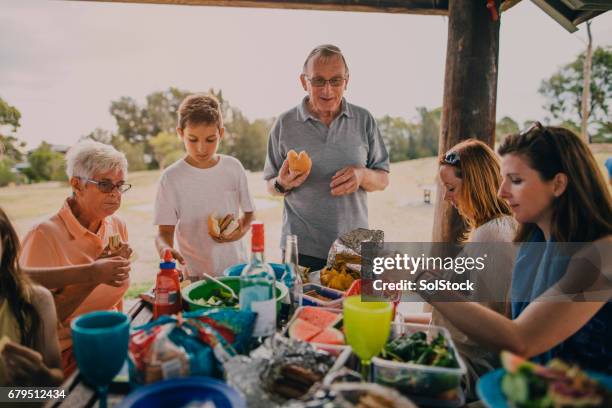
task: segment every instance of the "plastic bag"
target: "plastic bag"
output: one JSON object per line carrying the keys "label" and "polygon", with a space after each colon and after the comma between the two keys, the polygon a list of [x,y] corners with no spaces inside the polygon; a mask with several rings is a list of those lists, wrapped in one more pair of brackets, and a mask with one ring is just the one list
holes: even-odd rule
{"label": "plastic bag", "polygon": [[384,232],[380,230],[371,230],[359,228],[342,235],[334,241],[330,249],[327,260],[327,265],[331,267],[340,263],[344,263],[351,269],[360,272],[361,268],[361,243],[364,242],[384,243]]}
{"label": "plastic bag", "polygon": [[130,379],[133,385],[146,384],[168,378],[191,376],[222,376],[222,363],[226,361],[237,354],[236,347],[242,352],[246,351],[252,332],[255,314],[250,312],[222,309],[214,309],[162,317],[146,325],[138,327],[130,337],[129,352]]}

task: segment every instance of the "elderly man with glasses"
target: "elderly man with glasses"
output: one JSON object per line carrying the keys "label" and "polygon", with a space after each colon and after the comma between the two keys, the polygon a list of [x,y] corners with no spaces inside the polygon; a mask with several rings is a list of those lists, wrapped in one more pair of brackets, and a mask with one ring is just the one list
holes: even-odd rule
{"label": "elderly man with glasses", "polygon": [[120,207],[122,195],[132,187],[124,181],[127,176],[127,161],[124,155],[108,145],[87,140],[74,146],[67,153],[67,172],[72,192],[59,212],[32,228],[25,238],[19,263],[33,280],[52,291],[56,306],[59,323],[58,334],[62,356],[62,367],[66,376],[70,374],[76,366],[72,353],[70,323],[73,318],[85,313],[98,310],[122,310],[122,299],[129,285],[130,259],[132,251],[127,243],[128,237],[125,223],[114,214]]}
{"label": "elderly man with glasses", "polygon": [[[343,96],[349,80],[349,70],[342,52],[335,45],[321,45],[312,50],[305,61],[300,79],[303,89],[308,93],[299,105],[279,116],[270,133],[264,176],[271,194],[284,196],[284,208],[281,247],[284,251],[285,238],[289,233],[299,236],[299,264],[316,270],[324,267],[330,246],[337,237],[356,228],[368,228],[367,192],[382,190],[388,186],[389,156],[374,118],[367,110],[347,102]],[[295,173],[289,169],[287,154],[292,149],[298,152],[306,151],[312,160],[312,169],[303,173]]]}

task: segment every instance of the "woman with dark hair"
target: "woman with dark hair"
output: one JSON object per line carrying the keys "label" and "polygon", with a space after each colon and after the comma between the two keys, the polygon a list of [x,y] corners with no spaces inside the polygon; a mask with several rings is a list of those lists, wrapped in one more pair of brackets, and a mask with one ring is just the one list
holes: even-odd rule
{"label": "woman with dark hair", "polygon": [[49,291],[42,287],[33,284],[25,273],[19,267],[18,260],[20,245],[15,231],[4,211],[0,208],[0,345],[0,352],[3,361],[0,361],[0,386],[8,385],[31,386],[57,386],[62,382],[61,362],[56,330],[57,321],[53,299]]}
{"label": "woman with dark hair", "polygon": [[[525,132],[508,136],[499,148],[503,180],[498,195],[508,202],[520,226],[515,240],[522,243],[514,267],[512,278],[512,320],[477,304],[436,302],[436,296],[422,293],[434,307],[458,328],[480,344],[496,350],[507,350],[542,363],[556,357],[578,364],[583,368],[612,373],[612,307],[609,302],[609,270],[611,263],[610,245],[612,241],[612,200],[608,188],[591,152],[584,142],[571,131],[557,127],[545,127],[537,123]],[[607,291],[599,291],[597,298],[587,302],[591,281],[607,284]],[[560,247],[577,242],[578,251],[568,256],[557,256]],[[558,301],[566,296],[572,300]],[[593,270],[598,274],[593,280]],[[539,248],[532,243],[541,243]],[[546,301],[554,297],[555,301]]]}

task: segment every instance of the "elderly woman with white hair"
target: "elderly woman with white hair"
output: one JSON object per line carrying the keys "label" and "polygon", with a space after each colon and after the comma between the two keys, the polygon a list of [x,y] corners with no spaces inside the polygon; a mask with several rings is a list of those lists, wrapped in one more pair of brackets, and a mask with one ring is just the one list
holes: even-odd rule
{"label": "elderly woman with white hair", "polygon": [[109,145],[86,140],[74,146],[67,152],[67,170],[72,194],[57,213],[32,228],[25,238],[19,264],[33,280],[52,291],[58,314],[58,334],[62,357],[62,368],[67,376],[77,367],[72,352],[70,325],[72,319],[82,314],[99,310],[122,310],[122,299],[129,285],[130,258],[131,250],[127,244],[128,236],[125,223],[114,214],[120,207],[122,195],[132,187],[126,183],[127,161],[124,155]]}

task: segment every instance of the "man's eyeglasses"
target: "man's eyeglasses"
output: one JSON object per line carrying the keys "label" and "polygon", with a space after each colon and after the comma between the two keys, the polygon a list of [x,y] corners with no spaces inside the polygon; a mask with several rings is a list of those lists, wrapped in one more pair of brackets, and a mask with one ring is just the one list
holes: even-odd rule
{"label": "man's eyeglasses", "polygon": [[443,161],[446,164],[455,166],[460,164],[460,156],[458,152],[456,152],[452,151],[445,154]]}
{"label": "man's eyeglasses", "polygon": [[115,184],[109,181],[99,181],[91,179],[82,178],[83,181],[90,183],[95,184],[100,191],[104,193],[110,193],[116,188],[118,192],[122,194],[128,191],[132,186],[131,184],[127,184],[122,182]]}
{"label": "man's eyeglasses", "polygon": [[323,87],[328,83],[333,87],[339,87],[343,85],[347,78],[343,77],[335,77],[328,80],[319,77],[311,78],[306,77],[313,87]]}

